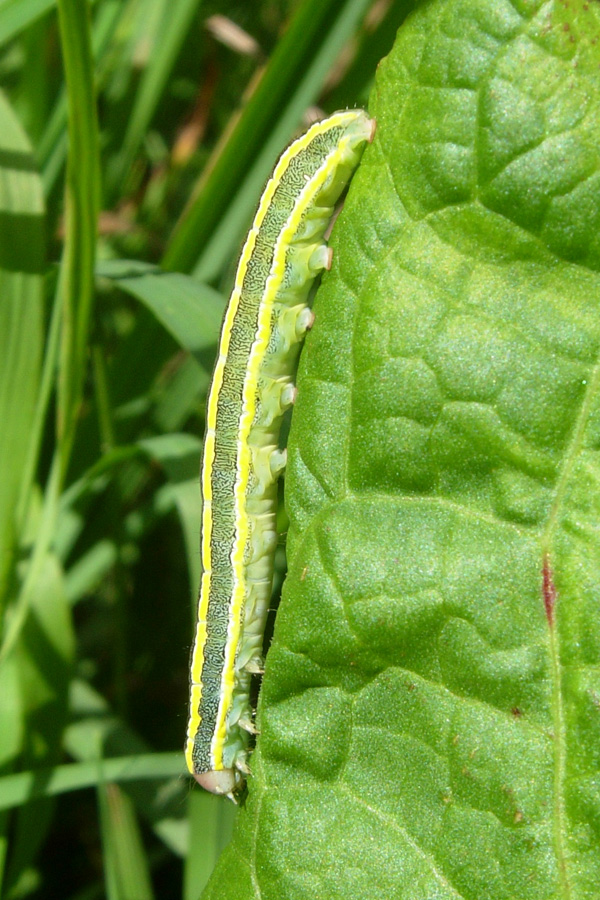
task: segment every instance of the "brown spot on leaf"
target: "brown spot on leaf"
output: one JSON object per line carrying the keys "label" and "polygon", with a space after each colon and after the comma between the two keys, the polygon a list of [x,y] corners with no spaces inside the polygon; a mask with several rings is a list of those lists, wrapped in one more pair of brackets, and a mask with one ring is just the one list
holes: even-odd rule
{"label": "brown spot on leaf", "polygon": [[554,584],[552,571],[550,567],[549,558],[545,553],[543,565],[543,597],[546,615],[550,627],[554,626],[554,610],[557,597],[557,592]]}

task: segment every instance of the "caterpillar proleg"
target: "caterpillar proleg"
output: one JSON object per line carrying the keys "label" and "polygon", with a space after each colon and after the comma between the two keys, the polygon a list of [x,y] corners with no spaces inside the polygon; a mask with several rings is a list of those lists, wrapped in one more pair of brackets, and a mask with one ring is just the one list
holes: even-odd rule
{"label": "caterpillar proleg", "polygon": [[335,205],[360,160],[365,144],[373,139],[374,123],[363,110],[341,111],[314,125],[284,151],[267,183],[241,253],[234,286],[224,318],[218,354],[209,395],[201,481],[203,497],[201,552],[203,570],[190,675],[190,706],[185,753],[189,770],[204,788],[233,798],[249,771],[247,760],[250,733],[254,731],[249,693],[252,673],[262,671],[262,640],[271,591],[276,532],[277,479],[285,464],[285,452],[277,448],[282,415],[294,400],[293,379],[300,343],[313,318],[307,304],[310,287],[320,271],[331,266],[331,252],[323,240]]}

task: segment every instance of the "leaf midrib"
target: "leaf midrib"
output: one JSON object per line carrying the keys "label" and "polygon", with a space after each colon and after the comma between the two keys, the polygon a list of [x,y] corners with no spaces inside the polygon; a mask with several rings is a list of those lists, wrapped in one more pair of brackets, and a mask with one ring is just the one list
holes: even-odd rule
{"label": "leaf midrib", "polygon": [[[555,620],[549,626],[549,647],[552,678],[552,708],[555,751],[554,768],[554,834],[561,894],[567,900],[573,896],[568,875],[566,841],[567,825],[564,798],[564,788],[566,777],[566,728],[561,673],[560,642]],[[543,556],[552,561],[551,551],[559,522],[564,499],[573,470],[582,449],[585,433],[593,403],[600,387],[600,363],[597,362],[589,379],[582,404],[573,429],[572,437],[566,452],[556,484],[555,493],[541,541]]]}

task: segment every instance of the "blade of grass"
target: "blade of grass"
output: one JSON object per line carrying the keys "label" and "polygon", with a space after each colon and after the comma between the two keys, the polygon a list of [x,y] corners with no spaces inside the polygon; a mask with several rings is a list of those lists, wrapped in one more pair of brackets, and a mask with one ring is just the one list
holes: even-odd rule
{"label": "blade of grass", "polygon": [[[149,753],[149,748],[139,735],[112,711],[107,701],[85,682],[75,679],[72,684],[70,710],[76,720],[66,730],[64,738],[65,749],[78,762],[94,761],[99,755],[97,748],[102,747],[105,759],[125,755],[131,758]],[[167,783],[162,779],[125,782],[123,788],[135,804],[136,808],[170,850],[179,856],[184,856],[188,848],[188,835],[184,801],[189,789],[186,781],[176,776]]]}
{"label": "blade of grass", "polygon": [[195,478],[175,484],[166,484],[156,497],[164,502],[172,502],[175,506],[183,534],[188,570],[191,598],[191,615],[190,622],[194,622],[197,614],[197,599],[201,568],[199,547],[200,543],[201,508],[201,498],[198,475]]}
{"label": "blade of grass", "polygon": [[[57,5],[57,0],[5,0],[0,7],[0,46],[4,45],[24,31],[32,24],[51,10]],[[89,0],[91,5],[95,4],[98,0]]]}
{"label": "blade of grass", "polygon": [[93,276],[100,191],[100,173],[89,15],[88,7],[77,0],[58,0],[59,21],[68,98],[69,120],[69,146],[65,222],[66,237],[58,289],[62,297],[62,338],[58,387],[58,433],[63,475],[66,470],[82,393],[86,361],[88,334],[93,294]]}
{"label": "blade of grass", "polygon": [[173,373],[162,391],[156,396],[153,413],[153,422],[159,432],[170,432],[182,429],[192,414],[199,411],[206,397],[210,378],[207,366],[201,367],[193,357],[185,358]]}
{"label": "blade of grass", "polygon": [[[10,771],[22,750],[25,738],[25,719],[22,707],[22,696],[20,688],[16,657],[7,660],[0,670],[0,696],[3,700],[0,704],[0,771],[5,772]],[[2,892],[10,832],[10,813],[5,810],[0,812],[0,892]]]}
{"label": "blade of grass", "polygon": [[96,273],[99,278],[107,279],[144,304],[177,342],[192,354],[192,358],[182,359],[175,370],[171,369],[168,383],[162,385],[155,399],[153,422],[160,431],[180,430],[206,393],[213,364],[214,351],[225,305],[225,296],[192,278],[178,273],[166,273],[157,267],[131,260],[116,260],[98,263]]}
{"label": "blade of grass", "polygon": [[153,894],[147,861],[133,803],[116,784],[101,784],[98,788],[98,802],[106,886],[108,900],[152,900]]}
{"label": "blade of grass", "polygon": [[[68,106],[66,87],[63,85],[54,104],[54,107],[35,151],[36,162],[41,172],[45,197],[50,194],[63,168],[67,154],[67,130]],[[97,63],[97,80],[99,88],[103,82],[102,63],[111,45],[111,41],[123,12],[123,4],[118,0],[112,0],[103,3],[99,8],[92,27],[92,54]]]}
{"label": "blade of grass", "polygon": [[94,544],[90,550],[80,556],[70,568],[65,578],[65,592],[68,601],[72,606],[96,588],[118,562],[118,548],[114,540],[107,538]]}
{"label": "blade of grass", "polygon": [[13,648],[26,619],[31,598],[54,534],[60,494],[67,470],[82,394],[85,374],[89,323],[93,292],[93,275],[99,195],[99,166],[98,141],[89,28],[88,7],[77,0],[58,0],[60,33],[68,95],[70,148],[67,174],[65,242],[56,295],[60,301],[62,330],[59,363],[57,402],[57,444],[46,488],[42,518],[28,570],[0,652],[0,662]]}
{"label": "blade of grass", "polygon": [[0,778],[0,810],[9,809],[39,797],[55,796],[67,792],[95,786],[102,781],[102,775],[106,781],[117,782],[149,779],[168,778],[185,775],[182,753],[171,752],[121,757],[77,764],[68,764],[9,775]]}
{"label": "blade of grass", "polygon": [[[192,593],[195,595],[199,574],[199,562],[200,498],[198,484],[198,472],[202,445],[198,438],[186,433],[159,435],[141,440],[135,445],[127,445],[108,452],[62,496],[56,551],[63,560],[67,558],[85,525],[87,506],[81,502],[85,494],[93,495],[99,488],[99,473],[111,471],[137,457],[145,457],[162,468],[168,481],[155,493],[153,507],[157,515],[167,514],[174,506],[180,519],[185,545]],[[65,577],[65,592],[70,604],[74,604],[95,588],[102,578],[118,561],[118,547],[113,537],[107,537],[95,543],[70,566]],[[133,539],[139,537],[136,526],[130,525],[132,521],[138,522],[139,516],[133,514],[124,518],[124,532]]]}
{"label": "blade of grass", "polygon": [[107,193],[109,197],[113,195],[126,177],[157,106],[193,18],[202,0],[163,0],[163,8],[160,25],[156,35],[156,45],[148,55],[148,61],[139,85],[128,121],[120,152],[114,159],[111,169],[107,174]]}
{"label": "blade of grass", "polygon": [[43,130],[49,102],[49,85],[47,77],[46,56],[45,49],[47,45],[48,18],[35,21],[21,36],[20,43],[26,62],[22,69],[18,93],[14,97],[15,109],[25,130],[34,146],[38,143]]}
{"label": "blade of grass", "polygon": [[220,329],[225,303],[223,295],[195,279],[179,273],[167,273],[157,267],[131,260],[119,260],[99,263],[96,269],[97,276],[110,279],[122,289],[146,305],[158,320],[184,349],[189,350],[202,365],[212,367],[212,352],[208,361],[206,351],[215,345]]}
{"label": "blade of grass", "polygon": [[339,82],[327,96],[328,108],[341,108],[352,102],[366,102],[371,89],[378,63],[389,53],[393,45],[398,29],[417,4],[417,0],[395,0],[388,5],[374,4],[371,10],[359,39],[359,44],[351,64]]}
{"label": "blade of grass", "polygon": [[55,6],[57,0],[5,0],[0,7],[0,47],[18,35]]}
{"label": "blade of grass", "polygon": [[186,434],[164,435],[140,441],[140,446],[161,465],[167,475],[168,481],[156,494],[157,507],[163,504],[168,508],[174,503],[179,518],[185,544],[192,604],[192,619],[196,611],[196,600],[200,574],[200,560],[199,547],[201,500],[198,480],[201,454],[201,443],[198,439]]}
{"label": "blade of grass", "polygon": [[185,861],[184,878],[184,900],[197,900],[206,884],[221,852],[230,840],[236,811],[234,805],[221,803],[219,798],[202,791],[193,791],[188,798],[188,808],[190,824],[190,846],[194,848],[202,848],[202,852],[195,851],[187,854]]}
{"label": "blade of grass", "polygon": [[[369,5],[371,0],[306,0],[299,7],[286,32],[278,44],[254,92],[225,141],[214,153],[172,235],[163,259],[163,267],[170,270],[194,271],[201,280],[212,281],[239,242],[261,188],[279,152],[292,135],[308,105],[317,97],[332,63],[357,26]],[[230,214],[233,201],[239,194],[234,213]],[[251,173],[250,181],[244,178],[249,169]],[[245,182],[240,193],[240,181]]]}
{"label": "blade of grass", "polygon": [[[75,647],[75,641],[68,604],[65,595],[61,568],[54,554],[47,554],[32,598],[31,613],[27,618],[13,657],[18,663],[23,721],[26,731],[26,740],[19,758],[19,767],[29,769],[56,764],[61,755],[61,740],[68,713],[67,699]],[[6,877],[7,892],[17,885],[31,867],[52,823],[53,803],[47,798],[41,798],[25,805],[17,811],[11,824],[11,843],[10,862]]]}
{"label": "blade of grass", "polygon": [[7,586],[13,570],[16,548],[23,524],[15,510],[23,487],[30,479],[27,456],[39,385],[43,337],[42,273],[45,263],[44,234],[44,212],[40,180],[35,172],[30,146],[12,109],[0,93],[0,297],[0,432],[0,458],[2,462],[2,477],[0,481],[0,633],[3,629]]}

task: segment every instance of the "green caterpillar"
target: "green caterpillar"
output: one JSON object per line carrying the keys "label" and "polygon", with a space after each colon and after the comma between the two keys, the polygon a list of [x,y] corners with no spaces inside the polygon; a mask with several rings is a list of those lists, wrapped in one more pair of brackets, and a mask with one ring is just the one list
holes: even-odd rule
{"label": "green caterpillar", "polygon": [[277,478],[285,464],[285,453],[277,448],[282,415],[293,402],[295,390],[292,384],[300,343],[313,318],[307,303],[310,287],[319,273],[331,265],[331,252],[324,239],[335,205],[360,160],[365,144],[373,139],[375,123],[363,110],[340,111],[316,123],[285,150],[266,186],[239,261],[235,284],[225,315],[207,409],[207,423],[201,479],[203,496],[201,555],[203,568],[190,676],[190,707],[185,754],[189,770],[204,788],[233,798],[249,771],[247,763],[249,736],[254,730],[249,696],[251,675],[262,670],[262,641],[272,584],[273,558],[277,540],[276,526]]}

